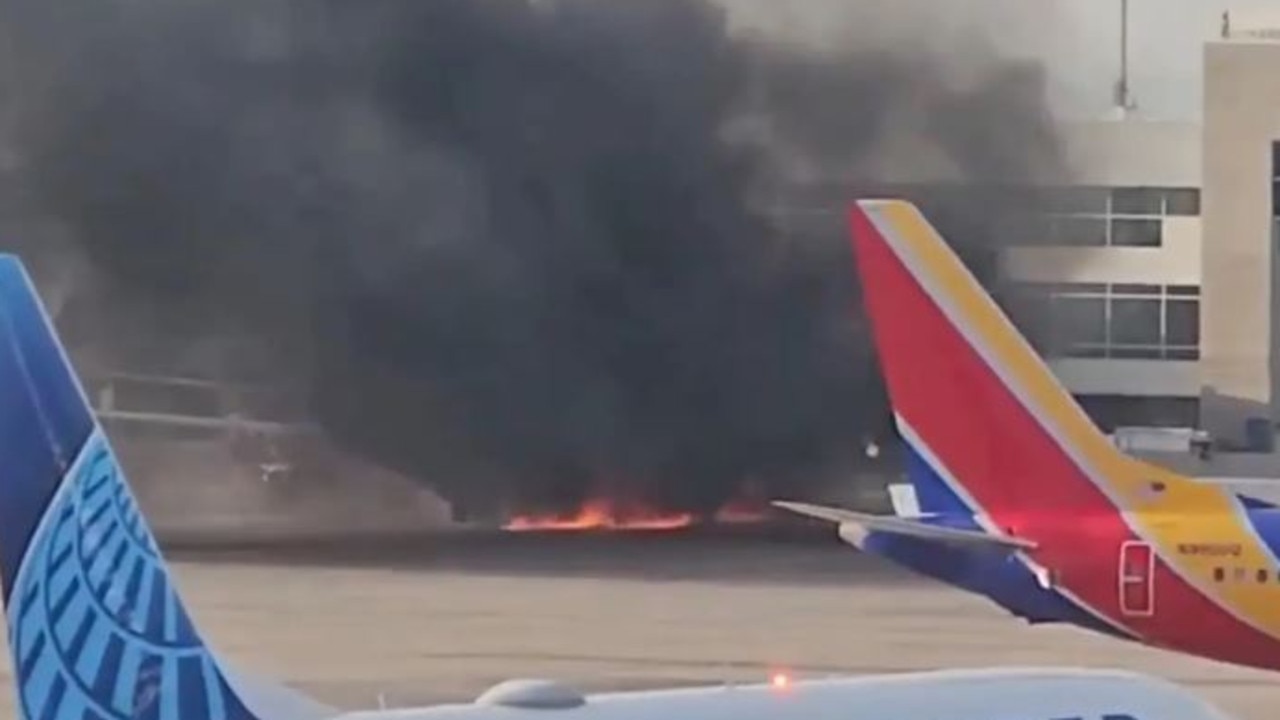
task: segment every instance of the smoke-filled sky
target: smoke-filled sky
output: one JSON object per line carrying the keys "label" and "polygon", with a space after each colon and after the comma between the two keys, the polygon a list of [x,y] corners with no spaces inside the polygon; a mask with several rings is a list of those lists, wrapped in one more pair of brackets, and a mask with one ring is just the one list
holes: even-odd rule
{"label": "smoke-filled sky", "polygon": [[884,403],[856,313],[851,263],[839,228],[781,234],[760,211],[779,188],[816,171],[869,182],[939,176],[968,187],[970,195],[925,197],[960,248],[975,258],[1004,240],[993,226],[985,183],[1061,181],[1056,139],[1037,66],[1003,59],[978,37],[959,29],[926,43],[902,43],[900,14],[867,15],[825,54],[734,34],[719,7],[699,0],[369,0],[265,0],[249,5],[203,0],[15,0],[0,7],[0,127],[6,135],[6,243],[31,257],[81,362],[257,374],[309,387],[316,414],[336,441],[437,486],[448,496],[566,503],[598,486],[681,507],[713,508],[749,478],[776,489],[841,470],[866,436],[884,432]]}
{"label": "smoke-filled sky", "polygon": [[[1056,114],[1072,118],[1096,118],[1106,115],[1112,106],[1114,84],[1120,70],[1121,0],[956,0],[895,2],[891,0],[804,0],[800,2],[777,2],[773,0],[719,0],[743,26],[826,46],[841,43],[849,27],[887,16],[904,43],[926,46],[939,34],[949,37],[983,35],[1003,54],[1045,64],[1050,100]],[[1239,23],[1261,23],[1280,28],[1280,3],[1276,0],[1129,0],[1129,83],[1140,114],[1155,119],[1196,120],[1201,115],[1203,43],[1219,37],[1222,12],[1230,10]]]}

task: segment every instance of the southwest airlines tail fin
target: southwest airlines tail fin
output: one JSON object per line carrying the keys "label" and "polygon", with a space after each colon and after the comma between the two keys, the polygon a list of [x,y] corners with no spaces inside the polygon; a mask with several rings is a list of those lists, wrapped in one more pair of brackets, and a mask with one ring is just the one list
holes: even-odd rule
{"label": "southwest airlines tail fin", "polygon": [[900,434],[908,447],[908,470],[920,516],[943,514],[1016,517],[1027,509],[1084,510],[1151,501],[1150,496],[1185,480],[1124,455],[1098,429],[916,207],[902,200],[858,201],[850,212],[852,239],[865,307]]}
{"label": "southwest airlines tail fin", "polygon": [[301,720],[329,713],[286,690],[235,678],[204,642],[179,597],[172,578],[49,319],[19,258],[0,254],[0,568],[19,718],[26,720]]}

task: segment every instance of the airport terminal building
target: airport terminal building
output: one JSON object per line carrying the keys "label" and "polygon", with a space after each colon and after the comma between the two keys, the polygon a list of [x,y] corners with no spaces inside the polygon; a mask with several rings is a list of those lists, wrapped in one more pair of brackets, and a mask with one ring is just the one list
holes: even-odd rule
{"label": "airport terminal building", "polygon": [[1030,301],[1048,302],[1055,334],[1051,355],[1054,369],[1104,426],[1135,425],[1200,426],[1225,446],[1269,452],[1280,412],[1280,327],[1276,322],[1280,195],[1280,65],[1280,32],[1244,27],[1206,44],[1204,51],[1204,108],[1200,124],[1147,121],[1137,117],[1073,125],[1067,131],[1067,146],[1079,183],[1068,207],[1055,218],[1053,243],[1007,249],[1001,258],[1001,282],[1017,285]]}
{"label": "airport terminal building", "polygon": [[[1280,228],[1280,16],[1263,23],[1228,28],[1203,47],[1203,109],[1201,121],[1158,121],[1130,112],[1092,121],[1066,123],[1059,130],[1070,177],[1067,187],[1044,188],[1034,210],[1042,216],[1031,231],[1001,232],[1002,247],[991,282],[1002,303],[1103,430],[1137,426],[1204,429],[1219,448],[1271,454],[1280,413],[1280,280]],[[980,204],[978,211],[995,216],[1017,213],[1023,201],[1012,199]],[[827,233],[843,232],[843,211],[829,208]],[[795,222],[798,213],[783,213],[786,222]]]}

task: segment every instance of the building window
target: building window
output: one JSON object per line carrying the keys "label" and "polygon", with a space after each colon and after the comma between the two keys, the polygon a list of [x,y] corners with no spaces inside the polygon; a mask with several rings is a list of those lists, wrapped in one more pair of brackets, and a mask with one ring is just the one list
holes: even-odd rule
{"label": "building window", "polygon": [[1183,347],[1198,347],[1199,341],[1199,304],[1198,299],[1169,298],[1165,306],[1165,335],[1164,342],[1169,345]]}
{"label": "building window", "polygon": [[1170,188],[1165,191],[1165,214],[1172,216],[1199,216],[1201,211],[1200,204],[1200,193],[1198,189],[1192,188]]}
{"label": "building window", "polygon": [[1108,212],[1109,197],[1110,193],[1109,189],[1104,187],[1073,186],[1050,190],[1051,196],[1050,200],[1055,214],[1095,216],[1104,215]]}
{"label": "building window", "polygon": [[1143,187],[1121,187],[1112,189],[1110,196],[1111,203],[1110,212],[1116,215],[1126,215],[1159,216],[1163,214],[1164,195],[1162,189]]}
{"label": "building window", "polygon": [[1110,303],[1111,312],[1109,337],[1112,344],[1119,346],[1127,345],[1153,347],[1158,347],[1161,339],[1161,298],[1113,298]]}
{"label": "building window", "polygon": [[[1133,186],[1129,187],[1073,187],[1052,189],[1049,193],[1048,244],[1063,246],[1099,246],[1158,247],[1162,244],[1163,222],[1166,217],[1198,216],[1200,212],[1200,192],[1199,188]],[[1045,239],[1028,237],[1028,244],[1039,244]]]}
{"label": "building window", "polygon": [[1066,348],[1082,348],[1106,345],[1106,298],[1062,295],[1051,298],[1051,314],[1053,329],[1053,343],[1055,347]]}
{"label": "building window", "polygon": [[1106,433],[1110,434],[1122,427],[1160,427],[1181,428],[1196,427],[1199,421],[1199,397],[1142,397],[1111,395],[1079,395],[1075,398],[1095,424]]}
{"label": "building window", "polygon": [[1108,227],[1106,219],[1101,217],[1073,216],[1052,216],[1049,222],[1050,244],[1061,246],[1106,246],[1108,241]]}
{"label": "building window", "polygon": [[1135,284],[1020,284],[1008,295],[1011,314],[1039,350],[1049,356],[1126,359],[1196,360],[1199,356],[1199,287],[1187,285],[1168,286]]}
{"label": "building window", "polygon": [[1163,222],[1159,219],[1116,218],[1111,220],[1110,229],[1110,244],[1114,246],[1139,247],[1159,247],[1162,243]]}

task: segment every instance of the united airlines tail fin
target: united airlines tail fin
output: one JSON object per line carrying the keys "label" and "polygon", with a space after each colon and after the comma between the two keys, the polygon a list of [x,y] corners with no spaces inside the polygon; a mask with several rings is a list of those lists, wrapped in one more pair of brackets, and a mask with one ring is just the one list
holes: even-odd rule
{"label": "united airlines tail fin", "polygon": [[29,277],[18,257],[0,254],[0,568],[19,718],[32,720],[310,720],[328,712],[322,705],[308,703],[281,686],[277,695],[237,679],[202,639],[178,594],[171,575]]}
{"label": "united airlines tail fin", "polygon": [[865,306],[898,428],[908,450],[907,472],[915,493],[914,509],[922,516],[941,514],[1017,517],[1027,510],[1046,509],[1062,512],[1121,507],[1152,501],[1154,495],[1185,484],[1182,478],[1122,454],[1098,429],[966,267],[914,205],[900,200],[857,201],[850,214],[852,239]]}

